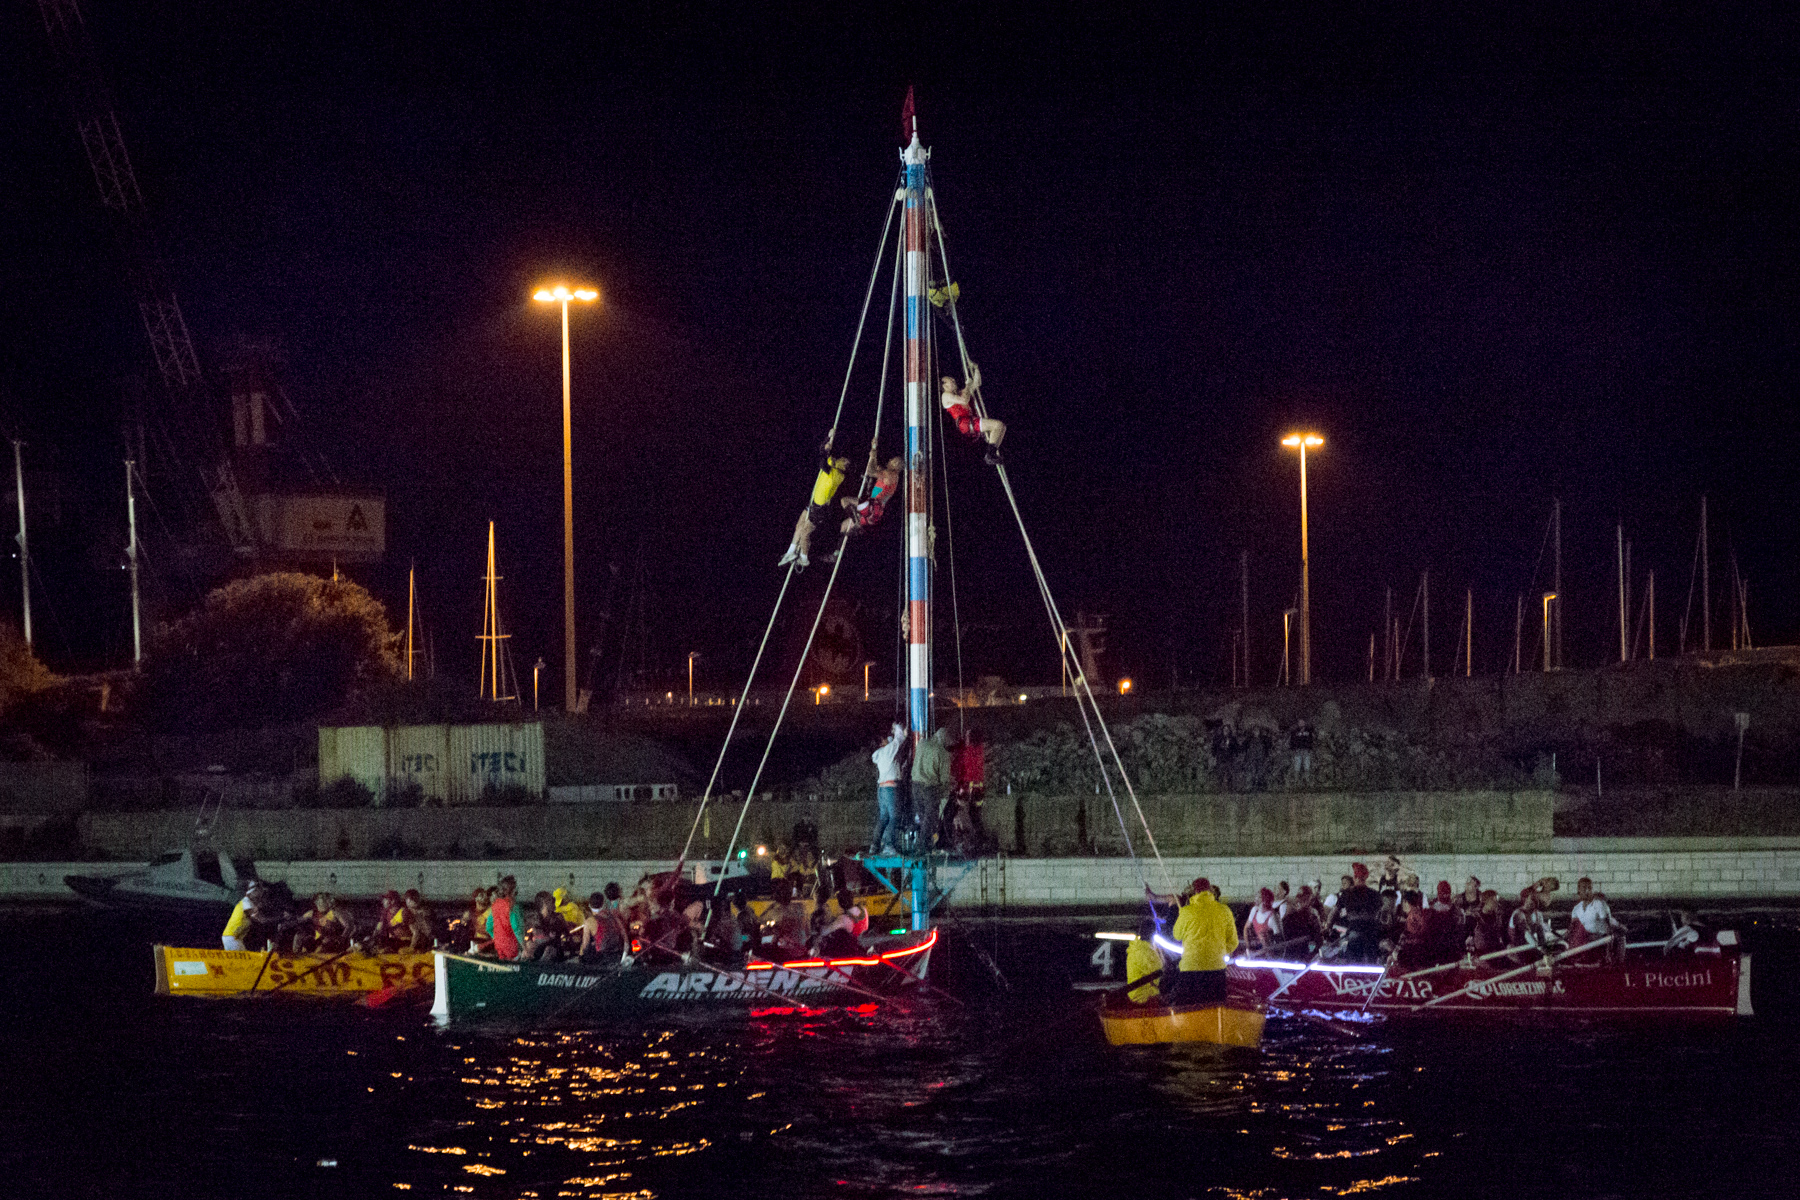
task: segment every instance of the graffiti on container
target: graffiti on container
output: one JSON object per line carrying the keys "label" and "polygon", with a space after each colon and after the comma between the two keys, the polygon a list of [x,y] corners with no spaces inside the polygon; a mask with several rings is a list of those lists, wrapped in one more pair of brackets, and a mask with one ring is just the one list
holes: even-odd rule
{"label": "graffiti on container", "polygon": [[525,754],[513,751],[489,751],[485,752],[472,752],[470,756],[470,774],[501,775],[511,773],[523,773],[527,770]]}
{"label": "graffiti on container", "polygon": [[438,771],[437,755],[425,753],[401,755],[401,772],[406,773],[417,773],[434,772]]}

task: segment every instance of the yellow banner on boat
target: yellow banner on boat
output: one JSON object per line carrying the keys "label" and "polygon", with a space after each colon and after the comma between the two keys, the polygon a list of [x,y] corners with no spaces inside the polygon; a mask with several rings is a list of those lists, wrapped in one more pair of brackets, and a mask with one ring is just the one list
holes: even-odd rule
{"label": "yellow banner on boat", "polygon": [[390,987],[431,984],[434,979],[432,953],[405,953],[371,956],[356,951],[344,956],[286,954],[155,945],[156,994],[171,995],[225,996],[279,990],[282,995],[358,996]]}

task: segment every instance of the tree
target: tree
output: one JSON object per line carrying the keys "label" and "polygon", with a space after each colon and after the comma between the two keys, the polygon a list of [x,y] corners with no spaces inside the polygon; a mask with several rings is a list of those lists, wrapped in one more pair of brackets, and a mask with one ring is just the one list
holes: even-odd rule
{"label": "tree", "polygon": [[10,622],[0,621],[0,715],[10,711],[26,696],[43,690],[56,682],[56,678],[35,656],[31,648]]}
{"label": "tree", "polygon": [[390,629],[384,606],[356,583],[289,572],[264,574],[233,582],[211,592],[194,613],[158,631],[145,664],[144,694],[146,715],[161,725],[208,728],[240,727],[310,718],[339,703],[357,689],[390,680],[404,673],[395,633]]}

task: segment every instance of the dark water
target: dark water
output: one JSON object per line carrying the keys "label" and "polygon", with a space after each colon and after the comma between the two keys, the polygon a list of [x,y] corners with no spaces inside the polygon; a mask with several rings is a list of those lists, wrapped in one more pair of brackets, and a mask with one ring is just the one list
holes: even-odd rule
{"label": "dark water", "polygon": [[940,973],[965,1004],[939,1000],[900,1009],[691,1019],[598,1030],[436,1030],[422,1013],[255,1001],[164,1000],[149,995],[148,951],[136,940],[76,953],[44,951],[63,920],[18,913],[0,918],[12,1026],[0,1052],[0,1186],[8,1196],[848,1197],[910,1195],[1174,1197],[1391,1196],[1731,1196],[1800,1194],[1799,1036],[1787,1016],[1671,1028],[1448,1024],[1370,1026],[1351,1038],[1301,1020],[1272,1018],[1262,1054],[1195,1048],[1108,1048],[1068,978],[1086,970],[1085,943],[1051,927],[1007,927],[998,946],[1015,991],[999,995],[966,947],[951,942]]}

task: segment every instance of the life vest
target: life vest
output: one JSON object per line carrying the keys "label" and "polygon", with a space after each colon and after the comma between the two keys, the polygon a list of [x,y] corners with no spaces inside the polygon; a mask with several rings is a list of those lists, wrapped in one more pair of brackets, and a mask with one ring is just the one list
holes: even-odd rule
{"label": "life vest", "polygon": [[837,460],[832,460],[825,466],[820,469],[811,494],[811,505],[817,508],[823,508],[830,505],[844,479],[845,474],[843,466],[837,465]]}

